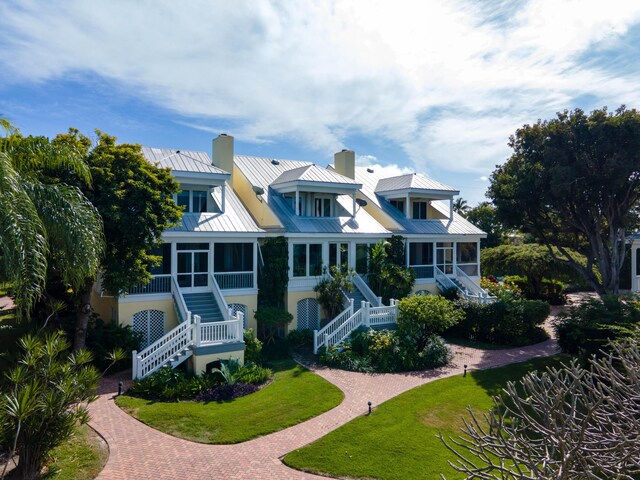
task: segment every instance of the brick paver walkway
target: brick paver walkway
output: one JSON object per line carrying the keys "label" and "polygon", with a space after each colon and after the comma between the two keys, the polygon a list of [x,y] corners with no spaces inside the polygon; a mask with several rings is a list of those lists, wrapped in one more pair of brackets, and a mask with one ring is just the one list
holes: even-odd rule
{"label": "brick paver walkway", "polygon": [[482,369],[554,354],[558,351],[555,341],[551,340],[539,344],[521,348],[488,351],[454,346],[455,359],[448,367],[431,371],[400,374],[364,374],[324,368],[313,368],[317,373],[340,388],[346,394],[343,402],[335,408],[319,416],[287,429],[236,445],[204,445],[176,438],[152,429],[120,410],[112,400],[117,388],[117,378],[104,379],[102,396],[90,406],[91,420],[90,425],[106,439],[110,449],[109,459],[98,479],[117,479],[155,480],[183,478],[194,479],[286,479],[325,478],[290,469],[279,460],[282,456],[319,438],[365,412],[369,400],[375,406],[412,388],[445,377],[461,373],[464,363],[471,369]]}

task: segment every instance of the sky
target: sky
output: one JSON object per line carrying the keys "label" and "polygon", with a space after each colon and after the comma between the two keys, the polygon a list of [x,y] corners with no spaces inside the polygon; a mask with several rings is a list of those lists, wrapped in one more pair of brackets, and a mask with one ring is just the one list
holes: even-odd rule
{"label": "sky", "polygon": [[471,205],[483,200],[492,170],[509,158],[508,138],[522,125],[554,117],[556,112],[578,108],[588,111],[606,106],[614,110],[623,103],[631,108],[640,106],[640,0],[611,0],[449,1],[427,0],[297,1],[137,0],[1,0],[0,5],[0,115],[14,123],[24,134],[52,136],[74,126],[91,137],[97,128],[123,141],[155,147],[210,151],[212,138],[223,132],[235,136],[237,154],[304,160],[326,166],[343,147],[355,150],[358,164],[384,168],[391,174],[418,171],[456,188]]}

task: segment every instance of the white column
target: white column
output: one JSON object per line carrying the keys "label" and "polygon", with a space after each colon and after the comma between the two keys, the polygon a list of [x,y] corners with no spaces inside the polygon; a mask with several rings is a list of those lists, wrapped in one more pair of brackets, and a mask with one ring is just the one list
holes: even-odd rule
{"label": "white column", "polygon": [[299,192],[300,191],[296,190],[295,195],[295,205],[294,209],[296,213],[297,216],[301,215],[301,213],[299,207]]}
{"label": "white column", "polygon": [[256,240],[253,245],[253,288],[257,288],[258,270],[258,244]]}
{"label": "white column", "polygon": [[408,193],[407,192],[405,199],[405,216],[406,218],[410,218],[410,198]]}
{"label": "white column", "polygon": [[457,261],[457,241],[451,243],[453,243],[452,258],[452,274],[456,277],[457,277],[456,273]]}
{"label": "white column", "polygon": [[478,240],[477,243],[477,260],[476,258],[477,266],[477,273],[478,277],[481,277],[481,273],[480,254],[480,240]]}
{"label": "white column", "polygon": [[327,241],[323,241],[322,244],[322,259],[323,267],[329,267],[329,242]]}
{"label": "white column", "polygon": [[451,221],[453,218],[453,198],[451,198],[450,201],[449,218]]}
{"label": "white column", "polygon": [[226,201],[226,184],[223,184],[222,186],[221,197],[222,197],[221,202],[222,203],[221,208],[222,213],[226,212],[225,211]]}
{"label": "white column", "polygon": [[411,243],[407,238],[405,241],[405,265],[408,267],[410,264],[410,243]]}
{"label": "white column", "polygon": [[171,275],[176,275],[177,273],[177,249],[176,242],[171,242]]}
{"label": "white column", "polygon": [[357,205],[356,200],[356,194],[354,191],[353,196],[353,204],[352,217],[355,217],[356,213],[356,209]]}
{"label": "white column", "polygon": [[638,249],[635,243],[636,242],[632,242],[631,251],[631,291],[636,292],[639,290],[638,285],[638,281],[637,262]]}

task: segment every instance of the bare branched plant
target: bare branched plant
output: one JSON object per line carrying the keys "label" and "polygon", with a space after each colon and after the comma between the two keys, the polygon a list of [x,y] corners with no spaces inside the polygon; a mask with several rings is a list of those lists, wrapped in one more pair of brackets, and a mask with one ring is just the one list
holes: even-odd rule
{"label": "bare branched plant", "polygon": [[456,455],[456,460],[449,463],[454,469],[465,474],[467,479],[536,480],[603,479],[634,480],[640,476],[640,343],[637,338],[612,345],[611,351],[601,358],[591,360],[588,368],[581,367],[574,361],[560,368],[550,368],[543,373],[531,372],[518,382],[509,382],[502,395],[494,397],[494,408],[480,418],[469,409],[470,419],[464,419],[463,434],[457,438],[439,436],[447,448]]}

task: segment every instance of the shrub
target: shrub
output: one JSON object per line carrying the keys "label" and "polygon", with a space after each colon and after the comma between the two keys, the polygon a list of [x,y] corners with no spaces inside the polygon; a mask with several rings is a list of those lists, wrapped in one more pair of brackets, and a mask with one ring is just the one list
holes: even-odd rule
{"label": "shrub", "polygon": [[309,351],[313,349],[313,331],[309,329],[297,329],[289,331],[287,337],[287,341],[291,348],[298,351]]}
{"label": "shrub", "polygon": [[404,247],[403,238],[395,235],[391,242],[381,240],[370,248],[368,264],[368,278],[369,284],[373,292],[382,298],[384,303],[388,303],[390,298],[403,298],[411,293],[415,281],[415,273],[412,269],[403,266],[404,260],[401,265],[394,263],[397,259],[401,248],[404,253]]}
{"label": "shrub", "polygon": [[449,363],[453,357],[451,350],[442,338],[435,335],[430,336],[424,349],[418,355],[421,360],[421,364],[422,368],[435,368],[443,366]]}
{"label": "shrub", "polygon": [[424,349],[430,336],[444,331],[456,324],[464,318],[464,313],[451,301],[439,295],[415,295],[401,299],[399,303],[398,332],[403,336],[409,338],[419,352]]}
{"label": "shrub", "polygon": [[271,369],[254,364],[245,364],[245,366],[238,371],[236,375],[236,381],[239,383],[259,385],[270,379],[273,373]]}
{"label": "shrub", "polygon": [[319,360],[321,364],[336,368],[345,370],[365,373],[369,373],[375,371],[371,365],[371,359],[367,356],[361,356],[353,353],[348,346],[343,346],[339,348],[335,346],[328,346],[330,347],[320,349],[319,356]]}
{"label": "shrub", "polygon": [[565,284],[559,280],[544,278],[540,281],[540,286],[535,286],[524,276],[513,275],[504,277],[504,283],[510,287],[520,290],[526,298],[534,300],[543,300],[548,302],[553,305],[562,305],[566,303]]}
{"label": "shrub", "polygon": [[593,355],[600,355],[602,350],[607,351],[609,341],[621,339],[626,336],[625,329],[630,329],[635,325],[640,324],[640,302],[635,299],[611,295],[607,295],[602,298],[585,300],[578,305],[570,307],[567,311],[560,313],[554,327],[558,338],[558,342],[563,352],[574,354],[580,354],[586,357]]}
{"label": "shrub", "polygon": [[460,323],[447,331],[448,335],[489,343],[504,345],[524,345],[538,342],[548,338],[540,326],[546,319],[550,312],[550,306],[545,302],[534,300],[528,300],[507,295],[503,295],[494,302],[485,304],[473,301],[461,300],[456,303],[464,312],[465,317]]}
{"label": "shrub", "polygon": [[460,290],[456,287],[452,286],[441,290],[440,295],[446,299],[452,301],[454,301],[460,298]]}
{"label": "shrub", "polygon": [[[331,278],[324,277],[314,288],[314,292],[316,292],[319,304],[322,306],[326,313],[329,321],[335,318],[344,308],[344,292],[348,292],[353,291],[354,287],[350,279],[351,272],[344,272],[333,266],[330,270]],[[325,267],[324,274],[328,273]]]}
{"label": "shrub", "polygon": [[262,343],[255,335],[253,329],[248,329],[243,331],[243,337],[245,344],[244,358],[247,363],[251,362],[253,363],[260,364],[262,361]]}
{"label": "shrub", "polygon": [[116,371],[131,367],[131,352],[134,350],[139,351],[142,338],[142,334],[138,332],[134,332],[130,326],[122,326],[114,322],[105,323],[100,317],[94,316],[91,320],[88,327],[86,341],[86,346],[94,355],[94,363],[100,370],[104,370],[110,363],[108,357],[110,352],[117,348],[121,348],[127,354],[126,361],[118,362],[115,366]]}
{"label": "shrub", "polygon": [[255,318],[258,323],[258,326],[261,338],[265,344],[275,342],[276,338],[280,335],[279,332],[284,330],[285,327],[293,320],[293,316],[288,311],[275,307],[260,307],[255,313]]}
{"label": "shrub", "polygon": [[259,386],[252,384],[236,383],[232,385],[226,384],[209,388],[200,394],[196,396],[195,400],[202,402],[223,402],[228,401],[254,393],[259,390]]}

